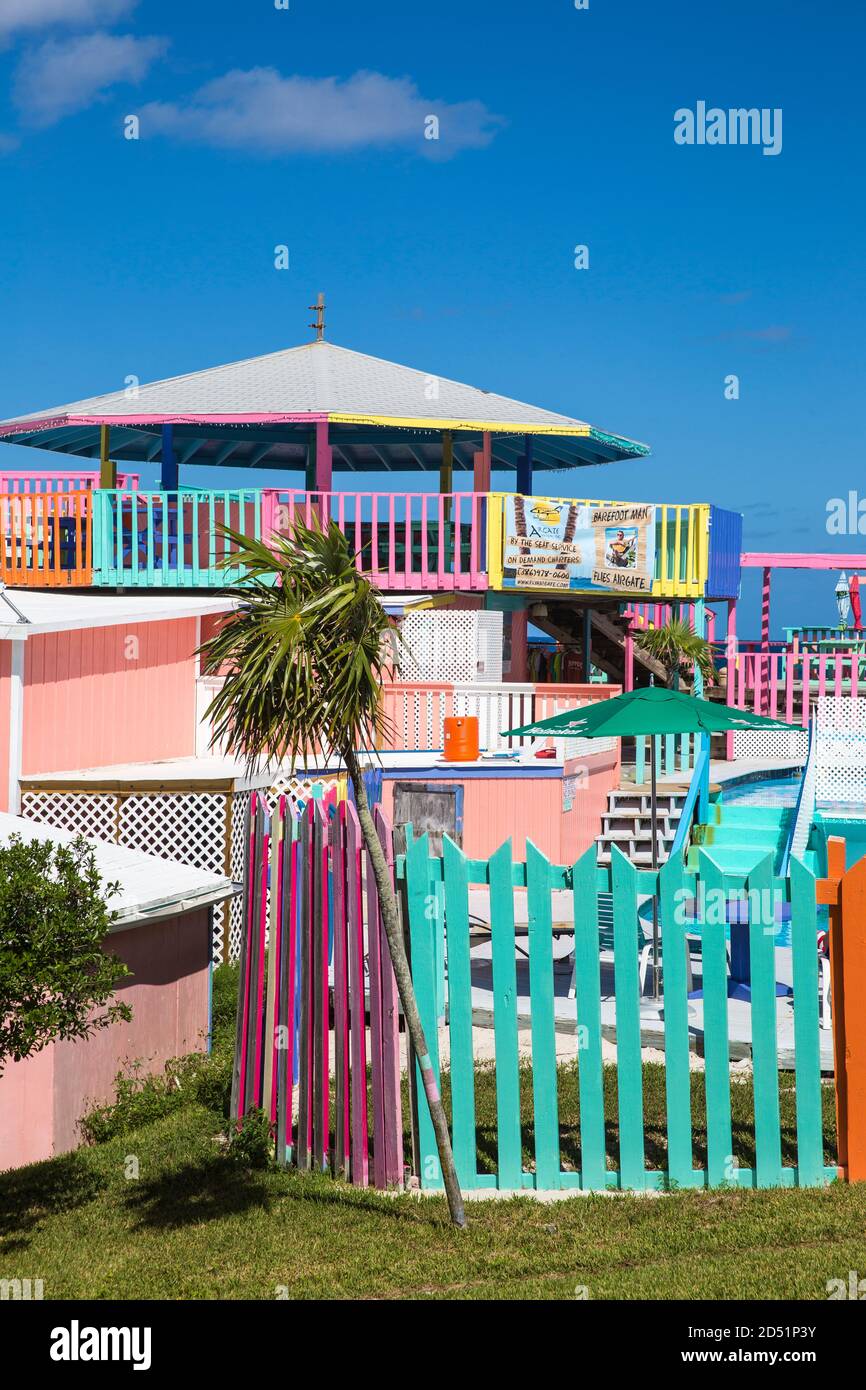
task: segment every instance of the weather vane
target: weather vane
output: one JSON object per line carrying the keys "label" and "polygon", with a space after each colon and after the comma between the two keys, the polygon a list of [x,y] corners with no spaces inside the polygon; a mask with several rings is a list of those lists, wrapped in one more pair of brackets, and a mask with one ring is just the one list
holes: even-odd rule
{"label": "weather vane", "polygon": [[308,325],[312,328],[316,329],[316,341],[322,341],[324,337],[325,323],[325,297],[323,293],[318,293],[316,304],[307,307],[316,314],[316,320]]}

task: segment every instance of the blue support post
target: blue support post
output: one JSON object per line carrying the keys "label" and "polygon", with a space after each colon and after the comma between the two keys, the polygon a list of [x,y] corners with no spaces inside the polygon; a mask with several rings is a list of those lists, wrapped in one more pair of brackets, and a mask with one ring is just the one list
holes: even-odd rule
{"label": "blue support post", "polygon": [[162,431],[161,486],[162,491],[177,491],[179,482],[179,470],[174,450],[173,429],[172,424],[163,424]]}

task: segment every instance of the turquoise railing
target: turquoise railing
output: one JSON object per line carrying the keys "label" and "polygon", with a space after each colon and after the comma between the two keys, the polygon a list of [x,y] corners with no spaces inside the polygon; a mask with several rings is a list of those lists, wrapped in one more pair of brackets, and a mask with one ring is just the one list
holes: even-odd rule
{"label": "turquoise railing", "polygon": [[99,490],[90,493],[93,510],[93,583],[107,586],[153,588],[221,588],[243,578],[243,569],[231,561],[237,547],[223,531],[226,527],[250,537],[261,537],[261,491],[257,489],[225,490],[180,489],[166,492]]}
{"label": "turquoise railing", "polygon": [[709,811],[709,777],[710,755],[709,738],[705,734],[702,738],[702,743],[693,771],[670,853],[671,858],[686,852],[692,827],[695,822],[706,823]]}
{"label": "turquoise railing", "polygon": [[[701,850],[697,877],[675,855],[658,872],[636,868],[614,847],[611,875],[613,902],[613,1002],[602,994],[599,949],[599,876],[594,845],[573,867],[554,865],[530,843],[525,863],[513,863],[508,842],[487,860],[471,860],[446,838],[442,858],[430,858],[426,835],[408,844],[403,865],[409,918],[412,972],[429,1053],[424,1062],[440,1080],[436,942],[444,931],[447,971],[452,1145],[462,1187],[508,1190],[638,1190],[722,1186],[821,1186],[838,1175],[824,1155],[820,1054],[816,890],[814,877],[802,863],[792,863],[790,891],[797,1124],[781,1134],[775,942],[762,919],[765,902],[773,913],[779,887],[768,855],[747,874],[729,877]],[[725,916],[710,893],[742,894],[743,887],[756,905],[749,927],[754,1123],[733,1130]],[[642,1054],[638,903],[653,893],[661,896],[664,1009],[656,1026],[664,1030],[667,1149],[662,1153],[647,1131]],[[473,1044],[473,989],[470,890],[481,886],[489,901],[490,942],[496,1098],[495,1132],[478,1143]],[[435,1138],[419,1067],[417,1074],[419,1173],[424,1188],[442,1188]],[[576,1000],[557,998],[553,962],[553,929],[573,920]],[[617,1120],[612,1133],[606,1121],[602,1026],[616,1029]],[[690,1070],[690,1028],[704,1037],[706,1122],[694,1112]],[[560,1087],[579,1089],[580,1146],[567,1151],[559,1120]],[[565,1022],[565,1007],[580,1035],[576,1074],[557,1067],[556,1028]],[[521,1089],[518,1032],[528,1016],[532,1031],[531,1093]],[[521,912],[528,949],[528,976],[517,975],[515,897],[526,893]],[[687,950],[696,933],[701,937],[701,1000],[690,994]]]}
{"label": "turquoise railing", "polygon": [[783,877],[788,874],[792,857],[800,858],[806,850],[815,810],[816,762],[817,738],[816,740],[814,717],[809,724],[809,740],[807,756],[795,807],[783,853],[781,872]]}

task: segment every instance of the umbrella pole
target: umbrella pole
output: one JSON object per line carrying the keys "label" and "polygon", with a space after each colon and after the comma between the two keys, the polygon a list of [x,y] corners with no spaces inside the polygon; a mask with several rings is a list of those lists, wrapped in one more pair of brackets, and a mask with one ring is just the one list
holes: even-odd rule
{"label": "umbrella pole", "polygon": [[[656,771],[657,735],[653,735],[651,750],[651,827],[652,839],[651,862],[654,872],[658,867],[657,838],[657,776]],[[658,897],[654,891],[652,901],[653,935],[653,987],[654,997],[657,1001],[660,995],[659,984],[659,940]]]}

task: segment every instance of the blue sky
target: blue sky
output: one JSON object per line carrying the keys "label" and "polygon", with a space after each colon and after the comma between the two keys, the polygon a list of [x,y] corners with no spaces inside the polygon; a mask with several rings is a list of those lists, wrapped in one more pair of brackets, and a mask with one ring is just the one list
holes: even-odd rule
{"label": "blue sky", "polygon": [[[138,0],[0,0],[0,313],[0,417],[116,388],[130,372],[145,381],[306,341],[311,298],[324,288],[332,341],[558,409],[651,444],[650,460],[569,474],[555,490],[647,500],[707,500],[744,511],[749,549],[866,551],[863,538],[826,535],[827,500],[866,485],[859,406],[863,378],[862,151],[861,69],[866,17],[855,0],[818,7],[806,0],[730,0],[723,6],[607,0],[528,3],[442,0],[435,7],[343,0],[292,0],[285,11],[269,0]],[[678,146],[673,139],[675,110],[697,104],[783,109],[783,147],[775,157],[754,146]],[[778,576],[774,622],[833,621],[832,576]],[[424,114],[440,115],[440,141],[423,141]],[[290,270],[274,270],[274,245],[290,246]],[[141,139],[123,139],[124,117],[140,115]],[[589,270],[573,268],[574,245],[589,245]],[[3,448],[4,461],[33,464],[33,453]],[[739,376],[740,399],[725,400],[726,375]]]}

